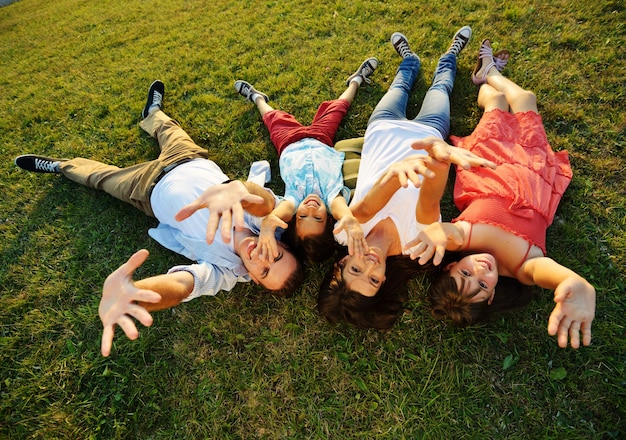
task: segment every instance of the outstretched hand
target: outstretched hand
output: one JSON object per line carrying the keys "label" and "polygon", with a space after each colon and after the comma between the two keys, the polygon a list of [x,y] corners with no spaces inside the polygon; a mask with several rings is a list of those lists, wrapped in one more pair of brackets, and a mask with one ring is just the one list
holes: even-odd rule
{"label": "outstretched hand", "polygon": [[332,234],[339,234],[342,230],[346,232],[348,249],[349,255],[354,255],[360,257],[364,255],[369,248],[360,224],[356,218],[352,215],[344,215],[336,224]]}
{"label": "outstretched hand", "polygon": [[404,246],[403,250],[408,253],[411,259],[418,259],[419,264],[424,265],[432,258],[435,266],[439,265],[442,261],[449,243],[453,243],[456,247],[463,244],[463,238],[459,230],[449,223],[444,223],[436,222],[429,225],[421,231],[416,238],[410,241]]}
{"label": "outstretched hand", "polygon": [[401,187],[406,188],[410,180],[416,188],[419,188],[421,184],[420,175],[430,178],[434,177],[435,173],[426,166],[433,161],[433,158],[422,154],[412,154],[397,162],[390,165],[381,180],[380,185],[383,186],[392,180],[397,179]]}
{"label": "outstretched hand", "polygon": [[193,202],[185,206],[176,214],[175,219],[181,221],[189,217],[197,211],[204,208],[209,209],[210,213],[206,234],[206,240],[208,244],[212,244],[214,240],[221,218],[221,234],[222,238],[226,243],[230,242],[233,224],[234,219],[235,230],[240,231],[244,229],[244,210],[242,206],[243,201],[253,204],[262,204],[264,201],[261,196],[251,194],[245,186],[243,182],[235,180],[226,184],[214,185],[206,190]]}
{"label": "outstretched hand", "polygon": [[455,164],[465,169],[469,169],[474,166],[487,167],[492,169],[496,169],[496,164],[462,148],[452,146],[441,139],[433,136],[414,141],[412,145],[412,149],[422,150],[426,150],[431,157],[439,161]]}
{"label": "outstretched hand", "polygon": [[129,339],[134,340],[140,335],[131,317],[135,318],[145,326],[150,326],[154,320],[147,310],[136,303],[138,301],[157,303],[161,300],[161,296],[152,290],[140,289],[133,284],[132,277],[134,271],[144,263],[150,253],[143,248],[131,256],[129,260],[108,276],[103,286],[103,292],[98,311],[104,328],[101,343],[101,352],[103,356],[109,356],[114,336],[115,326],[119,325]]}
{"label": "outstretched hand", "polygon": [[553,336],[557,334],[558,345],[562,348],[567,347],[568,337],[572,348],[577,349],[580,345],[580,335],[582,331],[582,344],[587,347],[591,342],[591,324],[595,315],[595,305],[596,295],[595,288],[583,278],[578,276],[573,276],[565,279],[556,288],[554,294],[555,307],[549,318],[548,333]]}

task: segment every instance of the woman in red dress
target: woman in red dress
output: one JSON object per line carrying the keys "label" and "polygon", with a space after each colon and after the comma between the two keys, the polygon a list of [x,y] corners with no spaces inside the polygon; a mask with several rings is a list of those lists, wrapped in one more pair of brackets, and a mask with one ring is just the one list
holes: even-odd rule
{"label": "woman in red dress", "polygon": [[[579,348],[581,332],[583,346],[591,343],[591,325],[595,312],[595,288],[584,278],[546,256],[546,229],[552,222],[559,202],[572,177],[567,151],[554,152],[549,145],[533,92],[524,89],[502,75],[503,59],[493,56],[489,40],[483,40],[472,80],[480,86],[477,103],[485,111],[473,134],[464,138],[451,136],[452,143],[498,164],[495,170],[487,168],[457,169],[454,200],[461,213],[452,223],[434,223],[420,233],[417,239],[407,244],[411,257],[426,263],[432,256],[434,265],[440,264],[446,250],[473,253],[445,266],[445,273],[433,283],[429,294],[433,315],[438,318],[448,318],[459,325],[467,325],[484,319],[493,311],[500,311],[518,300],[517,294],[495,287],[500,276],[510,277],[525,285],[534,285],[553,290],[556,305],[548,322],[548,334],[558,336],[558,345],[566,348],[569,338],[572,348]],[[424,148],[419,143],[413,148]]]}

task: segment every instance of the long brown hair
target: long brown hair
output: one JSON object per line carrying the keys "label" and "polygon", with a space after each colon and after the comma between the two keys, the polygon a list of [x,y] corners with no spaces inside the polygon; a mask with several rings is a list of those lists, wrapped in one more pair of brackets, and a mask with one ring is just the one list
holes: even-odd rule
{"label": "long brown hair", "polygon": [[456,283],[455,279],[451,276],[449,271],[445,271],[436,279],[432,283],[428,291],[428,298],[430,303],[431,313],[434,318],[442,320],[448,319],[456,326],[462,327],[485,321],[494,314],[515,310],[527,306],[535,295],[537,291],[530,286],[522,284],[515,278],[499,276],[496,293],[491,304],[486,300],[478,302],[471,302],[473,295],[462,295]]}
{"label": "long brown hair", "polygon": [[391,328],[404,311],[404,303],[408,297],[408,281],[422,273],[431,271],[433,267],[430,263],[423,266],[406,256],[399,255],[387,257],[386,279],[375,296],[368,297],[348,288],[342,275],[343,267],[340,263],[341,258],[337,260],[322,282],[318,295],[317,307],[320,314],[326,318],[330,323],[345,322],[361,328],[372,328],[380,330],[386,330]]}

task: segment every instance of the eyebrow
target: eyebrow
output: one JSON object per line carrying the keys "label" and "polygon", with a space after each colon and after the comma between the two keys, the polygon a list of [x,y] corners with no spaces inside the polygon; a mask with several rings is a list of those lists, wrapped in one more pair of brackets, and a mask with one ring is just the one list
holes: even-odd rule
{"label": "eyebrow", "polygon": [[478,289],[472,292],[465,292],[466,279],[461,273],[461,285],[459,288],[459,292],[462,296],[466,296],[470,298],[470,299],[475,297],[483,289],[479,287]]}

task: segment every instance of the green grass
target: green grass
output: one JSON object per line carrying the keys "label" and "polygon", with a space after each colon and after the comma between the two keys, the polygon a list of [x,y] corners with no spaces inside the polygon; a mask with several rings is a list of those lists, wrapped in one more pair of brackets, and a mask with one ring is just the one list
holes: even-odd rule
{"label": "green grass", "polygon": [[[0,264],[0,438],[220,438],[618,439],[626,436],[626,295],[623,271],[626,266],[625,39],[626,12],[622,1],[528,0],[512,2],[460,0],[402,1],[152,1],[23,0],[0,9]],[[452,103],[452,133],[467,135],[480,118],[470,77],[480,40],[487,37],[513,54],[506,75],[536,92],[552,148],[569,150],[575,176],[548,234],[549,255],[587,277],[597,287],[598,299],[591,347],[561,350],[545,330],[552,303],[549,291],[527,308],[473,328],[458,330],[428,317],[421,281],[414,281],[410,309],[391,332],[385,334],[326,324],[315,311],[316,288],[327,266],[312,266],[306,286],[293,299],[281,300],[263,295],[251,284],[154,314],[155,323],[132,342],[119,333],[110,359],[99,356],[101,325],[96,312],[103,279],[137,249],[146,247],[152,255],[137,277],[160,273],[185,260],[161,248],[146,235],[156,222],[105,194],[86,189],[57,176],[27,174],[11,162],[18,154],[35,153],[64,157],[82,156],[124,166],[154,158],[158,147],[138,126],[148,84],[157,77],[166,83],[166,108],[232,177],[245,177],[249,161],[269,158],[274,169],[273,187],[280,192],[276,155],[255,109],[234,93],[231,82],[243,77],[268,94],[274,104],[309,122],[321,100],[338,97],[347,76],[369,55],[382,61],[370,85],[362,88],[337,138],[363,135],[370,111],[388,87],[399,60],[387,39],[396,29],[405,33],[424,63],[408,112],[415,115],[439,57],[456,29],[466,23],[472,26],[475,38],[461,58]],[[446,219],[455,214],[448,194],[443,202]]]}

